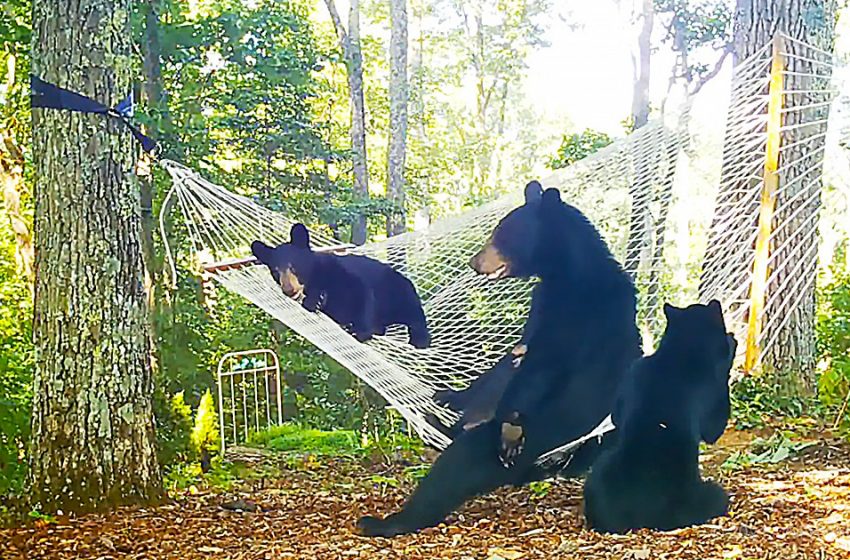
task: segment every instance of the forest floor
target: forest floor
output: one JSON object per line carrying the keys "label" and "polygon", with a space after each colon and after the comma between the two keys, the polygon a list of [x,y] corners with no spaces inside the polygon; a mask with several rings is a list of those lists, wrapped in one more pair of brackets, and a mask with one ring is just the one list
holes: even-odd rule
{"label": "forest floor", "polygon": [[[625,536],[602,536],[582,527],[580,481],[541,483],[522,489],[504,489],[470,503],[438,527],[395,539],[370,539],[355,535],[354,523],[363,513],[386,514],[398,508],[415,483],[408,464],[350,458],[305,457],[281,459],[279,455],[255,454],[242,456],[250,465],[223,490],[187,489],[173,492],[169,503],[153,508],[125,508],[116,512],[36,522],[21,528],[0,530],[0,556],[3,560],[32,559],[298,559],[325,560],[349,558],[495,560],[579,558],[629,560],[660,559],[803,559],[850,558],[850,446],[831,439],[791,443],[777,433],[766,443],[748,432],[729,430],[720,443],[705,454],[704,473],[720,480],[732,496],[731,514],[704,526],[671,532],[642,531]],[[240,499],[258,507],[254,512],[233,511],[222,506]]]}

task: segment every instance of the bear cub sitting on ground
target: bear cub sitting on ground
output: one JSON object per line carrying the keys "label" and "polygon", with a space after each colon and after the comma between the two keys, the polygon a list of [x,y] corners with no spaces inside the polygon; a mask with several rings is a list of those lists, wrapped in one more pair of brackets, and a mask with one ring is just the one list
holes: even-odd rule
{"label": "bear cub sitting on ground", "polygon": [[250,247],[254,256],[269,268],[275,281],[287,296],[297,298],[303,295],[302,306],[310,312],[322,311],[362,342],[368,340],[374,335],[383,335],[389,325],[399,324],[408,326],[410,344],[417,348],[427,348],[430,344],[430,336],[421,302],[411,281],[388,265],[362,255],[338,255],[316,252],[311,249],[308,230],[300,223],[293,226],[290,233],[290,242],[273,247],[255,240]]}
{"label": "bear cub sitting on ground", "polygon": [[617,427],[615,443],[594,462],[584,488],[585,514],[589,526],[597,531],[619,533],[640,528],[670,530],[703,523],[727,513],[728,496],[721,486],[701,478],[698,459],[700,441],[714,443],[724,432],[730,413],[728,380],[737,345],[733,335],[726,333],[720,302],[713,300],[707,305],[695,304],[683,309],[664,305],[667,326],[656,352],[636,362],[621,391],[612,418]]}

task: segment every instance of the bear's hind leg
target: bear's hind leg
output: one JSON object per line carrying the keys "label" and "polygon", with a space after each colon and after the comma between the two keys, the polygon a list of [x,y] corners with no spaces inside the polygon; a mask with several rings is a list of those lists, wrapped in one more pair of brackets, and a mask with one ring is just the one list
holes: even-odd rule
{"label": "bear's hind leg", "polygon": [[700,481],[687,492],[678,491],[677,495],[687,494],[687,498],[683,501],[677,500],[675,506],[659,513],[659,519],[653,524],[654,528],[667,531],[693,526],[703,525],[712,519],[726,515],[729,502],[727,492],[719,485],[710,481]]}
{"label": "bear's hind leg", "polygon": [[370,340],[374,334],[381,330],[376,326],[376,317],[374,293],[369,287],[364,285],[358,281],[359,293],[352,299],[359,304],[352,322],[353,334],[358,341],[363,342]]}
{"label": "bear's hind leg", "polygon": [[370,516],[362,517],[357,524],[360,533],[366,536],[381,536],[388,537],[410,533],[439,524],[452,512],[472,497],[486,493],[498,487],[513,483],[520,471],[506,469],[501,466],[492,447],[492,442],[495,435],[495,426],[491,423],[461,434],[441,455],[400,511],[382,519]]}
{"label": "bear's hind leg", "polygon": [[724,516],[728,513],[729,499],[728,495],[722,486],[712,481],[705,480],[701,482],[699,489],[695,494],[693,505],[693,514],[689,524],[692,525],[704,524],[713,519]]}
{"label": "bear's hind leg", "polygon": [[421,319],[408,324],[409,341],[412,346],[419,349],[429,348],[431,341],[431,337],[423,315]]}

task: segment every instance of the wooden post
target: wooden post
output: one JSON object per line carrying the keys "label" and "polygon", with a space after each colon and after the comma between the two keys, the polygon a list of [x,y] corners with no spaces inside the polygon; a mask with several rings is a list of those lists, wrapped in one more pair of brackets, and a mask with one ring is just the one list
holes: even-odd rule
{"label": "wooden post", "polygon": [[763,325],[764,309],[769,271],[768,264],[770,253],[770,239],[779,183],[778,173],[781,137],[785,59],[782,50],[782,36],[778,34],[773,38],[769,91],[766,153],[758,225],[758,232],[755,249],[753,269],[750,290],[750,303],[745,361],[745,369],[749,374],[759,366],[761,349],[759,340]]}

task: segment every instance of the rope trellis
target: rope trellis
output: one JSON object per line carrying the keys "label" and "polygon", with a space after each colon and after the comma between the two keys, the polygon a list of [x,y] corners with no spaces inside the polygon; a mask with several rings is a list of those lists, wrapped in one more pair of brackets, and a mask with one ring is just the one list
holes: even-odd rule
{"label": "rope trellis", "polygon": [[[767,110],[772,50],[769,44],[735,68],[730,99],[698,98],[679,112],[651,123],[580,162],[541,179],[543,186],[560,188],[564,200],[579,208],[594,222],[620,261],[627,264],[639,289],[639,321],[648,339],[659,336],[664,324],[661,307],[665,300],[678,305],[715,298],[723,302],[728,325],[742,343],[746,338],[750,288],[765,157]],[[281,292],[264,266],[257,266],[250,257],[250,242],[258,239],[272,246],[286,241],[293,220],[211,182],[176,162],[160,162],[174,182],[167,198],[181,214],[194,251],[213,278],[290,327],[381,393],[428,443],[443,448],[449,441],[423,419],[430,412],[450,425],[456,414],[432,403],[435,390],[462,387],[492,365],[517,343],[527,314],[532,282],[512,279],[493,282],[475,274],[467,264],[503,216],[522,201],[522,184],[494,202],[434,224],[426,231],[408,233],[348,250],[387,262],[411,279],[422,299],[433,342],[423,351],[408,346],[406,333],[397,328],[362,345],[324,315],[307,312]],[[840,71],[823,52],[785,37],[786,59],[810,60],[810,77],[788,72],[783,95],[803,99],[785,107],[783,131],[787,138],[779,173],[783,174],[776,213],[787,218],[773,226],[774,243],[767,282],[773,287],[764,305],[768,311],[758,347],[763,355],[776,343],[776,330],[801,303],[815,279],[818,252],[804,247],[818,235],[818,218],[804,209],[819,202],[820,183],[825,179],[845,190],[850,181],[845,145],[850,127],[850,90],[844,89]],[[339,243],[321,231],[310,231],[316,249],[339,249]],[[709,241],[723,248],[705,263]]]}

